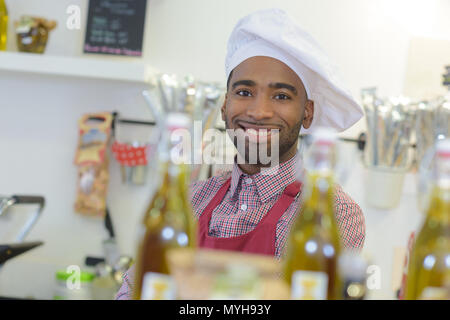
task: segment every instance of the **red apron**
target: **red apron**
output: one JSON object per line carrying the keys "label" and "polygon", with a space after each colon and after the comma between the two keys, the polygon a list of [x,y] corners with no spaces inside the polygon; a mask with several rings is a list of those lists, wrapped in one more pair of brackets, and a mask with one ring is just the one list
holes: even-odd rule
{"label": "red apron", "polygon": [[198,229],[198,241],[199,247],[206,248],[228,250],[270,255],[275,256],[276,227],[278,221],[293,201],[301,189],[301,183],[296,181],[286,187],[281,197],[261,220],[253,230],[243,235],[234,237],[227,238],[213,237],[208,234],[210,222],[213,210],[221,203],[227,192],[231,182],[231,178],[229,178],[209,203],[200,217]]}

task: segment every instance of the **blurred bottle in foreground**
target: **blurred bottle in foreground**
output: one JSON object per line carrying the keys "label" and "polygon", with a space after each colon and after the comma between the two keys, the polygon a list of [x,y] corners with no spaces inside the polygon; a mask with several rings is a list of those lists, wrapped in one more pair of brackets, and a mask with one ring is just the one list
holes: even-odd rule
{"label": "blurred bottle in foreground", "polygon": [[337,268],[338,257],[341,249],[341,245],[334,213],[334,194],[333,189],[335,181],[334,172],[336,161],[336,136],[334,132],[327,129],[318,129],[313,135],[313,141],[305,160],[306,178],[302,187],[303,204],[300,209],[299,214],[290,232],[284,266],[284,274],[285,280],[291,287],[291,299],[338,299],[339,284]]}
{"label": "blurred bottle in foreground", "polygon": [[433,171],[433,187],[428,210],[425,220],[417,236],[410,259],[406,287],[406,294],[405,298],[413,300],[422,299],[450,299],[450,139],[446,139],[437,141],[436,148],[435,161]]}
{"label": "blurred bottle in foreground", "polygon": [[176,288],[174,279],[170,274],[167,258],[168,249],[187,247],[192,248],[196,246],[196,225],[189,202],[188,189],[189,168],[186,163],[188,159],[184,153],[181,134],[190,132],[191,119],[186,115],[181,113],[170,113],[165,122],[165,126],[162,130],[161,141],[158,148],[160,171],[162,175],[161,185],[152,198],[143,218],[136,261],[136,271],[134,299],[148,299],[152,300],[165,299],[176,299]]}
{"label": "blurred bottle in foreground", "polygon": [[7,44],[8,24],[8,11],[6,5],[5,0],[0,0],[0,51],[6,51]]}

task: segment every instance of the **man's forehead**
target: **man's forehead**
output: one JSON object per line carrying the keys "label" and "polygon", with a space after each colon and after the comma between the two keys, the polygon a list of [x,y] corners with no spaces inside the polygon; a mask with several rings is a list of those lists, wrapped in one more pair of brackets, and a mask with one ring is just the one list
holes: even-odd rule
{"label": "man's forehead", "polygon": [[273,87],[280,83],[284,83],[300,89],[300,92],[305,90],[302,80],[292,69],[283,62],[272,57],[260,56],[256,56],[247,59],[242,62],[234,69],[230,75],[230,83],[232,86],[235,82],[245,80],[253,81],[256,85],[265,85]]}

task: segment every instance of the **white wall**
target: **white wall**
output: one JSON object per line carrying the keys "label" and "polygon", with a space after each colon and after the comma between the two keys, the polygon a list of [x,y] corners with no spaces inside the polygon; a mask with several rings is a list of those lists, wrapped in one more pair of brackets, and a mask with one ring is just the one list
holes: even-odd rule
{"label": "white wall", "polygon": [[[338,66],[352,93],[358,98],[361,87],[377,85],[382,95],[394,95],[402,92],[408,47],[410,38],[414,36],[425,36],[450,40],[450,22],[447,15],[450,10],[450,2],[443,0],[305,0],[229,0],[225,1],[209,0],[149,0],[144,46],[145,46],[144,59],[158,69],[182,74],[191,73],[205,80],[224,81],[223,65],[228,35],[239,18],[257,9],[273,7],[279,7],[286,10],[307,30],[318,40]],[[57,20],[59,25],[52,33],[47,53],[60,55],[81,55],[87,4],[87,0],[6,0],[9,5],[11,20],[16,20],[21,14],[32,13]],[[81,30],[69,30],[65,27],[67,15],[66,8],[71,4],[80,5],[83,17]],[[15,37],[10,37],[9,44],[11,49],[15,47]]]}
{"label": "white wall", "polygon": [[[0,272],[0,295],[19,296],[31,295],[41,298],[51,298],[54,270],[72,264],[83,264],[86,255],[102,255],[101,242],[106,236],[102,221],[79,216],[72,210],[75,197],[76,173],[73,160],[77,139],[77,120],[83,113],[104,110],[117,110],[127,117],[149,119],[150,115],[139,95],[144,86],[136,84],[23,74],[0,71],[0,194],[29,193],[45,195],[48,203],[42,217],[27,240],[45,240],[44,246],[6,264]],[[240,17],[256,9],[276,6],[286,9],[320,42],[338,66],[352,93],[358,98],[361,87],[378,86],[381,95],[396,95],[402,93],[406,70],[409,41],[414,35],[450,39],[450,2],[445,0],[414,1],[398,0],[298,0],[294,1],[244,0],[149,0],[145,35],[143,60],[159,70],[181,74],[190,73],[204,80],[225,81],[223,67],[227,38],[233,26]],[[410,230],[416,227],[420,217],[414,204],[414,178],[410,179],[400,207],[392,211],[379,212],[365,205],[363,194],[363,170],[359,162],[345,188],[361,204],[367,219],[367,250],[384,271],[383,288],[376,295],[390,298],[390,277],[393,247],[405,244]],[[22,14],[30,13],[58,20],[59,26],[51,35],[46,54],[76,56],[81,56],[84,30],[72,31],[65,28],[66,9],[69,4],[80,5],[85,17],[87,0],[7,0],[12,21]],[[146,203],[151,187],[130,187],[121,185],[117,163],[111,163],[111,180],[108,200],[120,247],[125,254],[134,254],[134,226]],[[347,135],[354,136],[365,128],[362,122],[349,131]],[[92,56],[98,59],[136,60],[132,58]],[[15,50],[14,38],[10,33],[9,48]]]}

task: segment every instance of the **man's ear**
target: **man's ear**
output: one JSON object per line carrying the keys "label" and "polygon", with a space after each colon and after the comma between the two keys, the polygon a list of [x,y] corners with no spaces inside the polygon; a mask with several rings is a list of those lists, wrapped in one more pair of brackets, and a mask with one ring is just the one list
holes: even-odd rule
{"label": "man's ear", "polygon": [[306,129],[308,129],[310,127],[314,117],[314,101],[310,100],[307,100],[305,105],[304,118],[302,124],[302,126]]}
{"label": "man's ear", "polygon": [[222,120],[225,121],[225,111],[226,107],[227,99],[228,94],[225,94],[225,96],[223,104],[221,108],[221,110]]}

